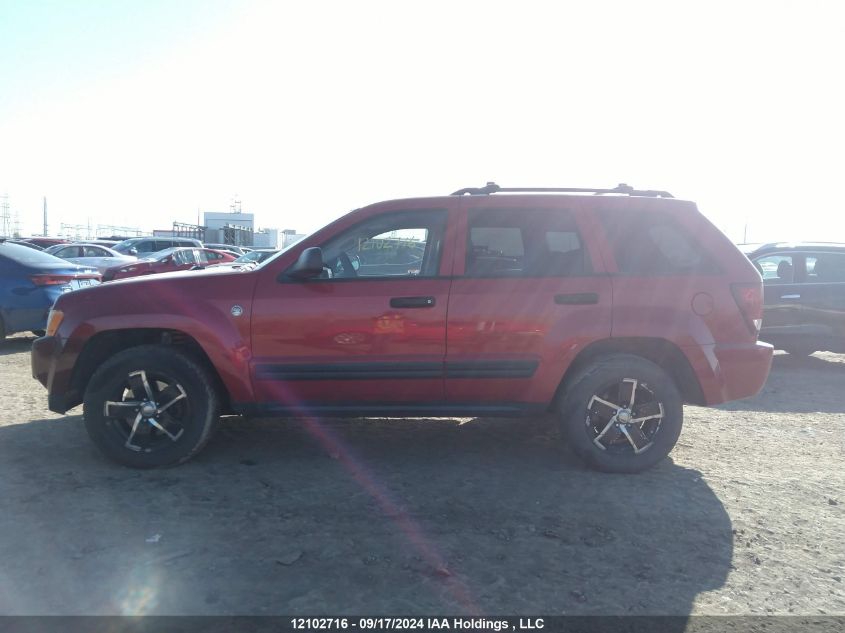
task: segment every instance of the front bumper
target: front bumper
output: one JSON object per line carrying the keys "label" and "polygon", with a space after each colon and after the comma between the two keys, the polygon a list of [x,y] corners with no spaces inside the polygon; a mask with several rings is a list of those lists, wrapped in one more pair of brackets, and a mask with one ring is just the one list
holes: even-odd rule
{"label": "front bumper", "polygon": [[63,341],[57,336],[45,336],[36,339],[32,344],[31,355],[31,362],[32,376],[42,384],[48,391],[48,407],[52,412],[63,413],[79,403],[68,389],[70,369],[62,366]]}

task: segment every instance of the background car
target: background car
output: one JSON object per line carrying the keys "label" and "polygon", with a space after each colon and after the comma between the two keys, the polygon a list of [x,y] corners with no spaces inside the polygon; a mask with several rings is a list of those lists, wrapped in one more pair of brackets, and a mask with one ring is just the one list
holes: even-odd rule
{"label": "background car", "polygon": [[764,279],[764,317],[760,338],[794,355],[808,355],[821,350],[845,353],[845,243],[772,243],[759,246],[747,254]]}
{"label": "background car", "polygon": [[32,237],[28,238],[21,238],[21,240],[35,245],[45,249],[56,244],[69,243],[69,240],[62,238],[38,237]]}
{"label": "background car", "polygon": [[190,238],[139,237],[141,238],[131,238],[114,245],[113,250],[125,255],[130,255],[140,257],[145,257],[169,248],[188,247],[193,247],[202,248],[203,244],[199,240]]}
{"label": "background car", "polygon": [[125,264],[111,267],[106,270],[103,275],[103,281],[168,272],[201,268],[214,264],[233,261],[235,257],[230,254],[203,248],[170,248],[157,253],[149,257]]}
{"label": "background car", "polygon": [[76,265],[47,253],[31,249],[0,238],[0,339],[12,333],[30,331],[40,335],[45,328],[48,312],[57,298],[63,293],[100,283],[100,276],[96,268]]}
{"label": "background car", "polygon": [[27,241],[23,240],[15,239],[7,240],[11,243],[15,243],[35,250],[41,251],[46,250],[42,247]]}
{"label": "background car", "polygon": [[210,243],[204,243],[204,247],[219,251],[225,252],[229,252],[233,254],[237,257],[244,254],[246,251],[241,247],[233,245],[228,244]]}
{"label": "background car", "polygon": [[89,244],[93,244],[107,247],[112,248],[122,240],[104,239],[93,239],[91,240],[85,240],[84,243]]}
{"label": "background car", "polygon": [[279,251],[272,249],[257,249],[241,255],[231,262],[218,264],[215,265],[237,268],[240,268],[248,264],[259,264]]}
{"label": "background car", "polygon": [[124,255],[104,246],[85,243],[83,244],[56,245],[46,249],[47,253],[80,265],[95,266],[101,274],[107,269],[116,265],[125,264],[136,260],[137,258],[133,256]]}

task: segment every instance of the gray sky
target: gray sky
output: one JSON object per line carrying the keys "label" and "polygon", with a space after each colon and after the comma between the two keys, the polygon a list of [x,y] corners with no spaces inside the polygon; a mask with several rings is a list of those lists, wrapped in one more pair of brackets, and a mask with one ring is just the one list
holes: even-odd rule
{"label": "gray sky", "polygon": [[40,232],[42,195],[48,198],[52,234],[62,222],[168,228],[173,221],[195,222],[198,210],[225,210],[236,195],[262,226],[310,231],[353,208],[386,198],[442,194],[491,180],[510,186],[611,186],[624,181],[639,187],[664,189],[698,202],[702,211],[738,242],[747,221],[750,240],[801,239],[845,240],[845,206],[836,190],[845,168],[845,94],[842,79],[845,48],[845,6],[839,2],[400,2],[224,2],[220,1],[76,2],[0,1],[0,194],[6,193],[26,232]]}

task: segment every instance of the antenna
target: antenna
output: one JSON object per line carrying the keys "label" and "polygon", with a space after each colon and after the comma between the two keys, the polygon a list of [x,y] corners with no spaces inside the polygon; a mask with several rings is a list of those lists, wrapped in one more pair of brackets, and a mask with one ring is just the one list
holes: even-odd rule
{"label": "antenna", "polygon": [[48,236],[48,229],[47,210],[47,206],[46,195],[43,198],[43,236],[46,237]]}

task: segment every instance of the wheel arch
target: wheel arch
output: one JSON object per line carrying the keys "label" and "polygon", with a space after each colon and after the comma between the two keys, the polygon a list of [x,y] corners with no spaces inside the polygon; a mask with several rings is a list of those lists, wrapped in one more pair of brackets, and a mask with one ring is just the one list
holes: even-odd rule
{"label": "wheel arch", "polygon": [[680,348],[669,340],[650,337],[621,337],[602,339],[591,343],[579,351],[567,369],[556,392],[552,405],[565,395],[570,381],[580,373],[582,369],[599,358],[617,354],[629,354],[645,358],[662,368],[674,382],[685,404],[705,405],[705,397],[700,383],[688,359]]}
{"label": "wheel arch", "polygon": [[109,358],[124,350],[142,345],[154,344],[175,347],[192,358],[207,370],[220,399],[223,411],[230,412],[230,402],[229,391],[212,361],[204,349],[195,338],[180,330],[161,328],[129,328],[104,331],[96,334],[86,341],[74,365],[70,381],[70,392],[81,402],[89,381],[99,366]]}

